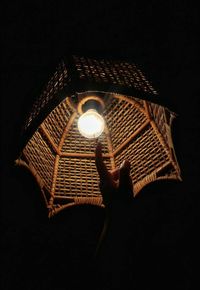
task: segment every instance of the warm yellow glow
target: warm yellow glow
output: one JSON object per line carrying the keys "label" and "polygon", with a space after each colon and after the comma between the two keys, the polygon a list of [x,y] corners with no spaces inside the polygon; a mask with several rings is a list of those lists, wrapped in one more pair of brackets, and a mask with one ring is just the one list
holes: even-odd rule
{"label": "warm yellow glow", "polygon": [[105,125],[103,117],[99,114],[98,114],[96,110],[92,109],[89,109],[88,111],[81,115],[78,121],[78,128],[80,133],[85,137],[90,139],[99,137],[102,133]]}

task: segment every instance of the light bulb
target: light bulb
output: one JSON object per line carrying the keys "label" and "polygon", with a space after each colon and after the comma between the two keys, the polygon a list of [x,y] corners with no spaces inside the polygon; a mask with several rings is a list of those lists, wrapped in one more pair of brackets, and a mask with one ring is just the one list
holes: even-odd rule
{"label": "light bulb", "polygon": [[102,133],[104,129],[105,123],[103,117],[94,109],[90,109],[83,114],[82,114],[78,120],[78,128],[80,133],[85,137],[90,139],[99,137]]}

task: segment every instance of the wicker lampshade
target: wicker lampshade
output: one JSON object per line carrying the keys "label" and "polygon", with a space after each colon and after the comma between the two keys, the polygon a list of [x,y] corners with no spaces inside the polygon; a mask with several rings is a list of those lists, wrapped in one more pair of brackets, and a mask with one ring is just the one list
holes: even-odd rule
{"label": "wicker lampshade", "polygon": [[142,72],[132,63],[125,61],[119,61],[72,56],[61,63],[39,97],[36,101],[24,127],[22,151],[16,163],[27,166],[36,178],[46,201],[50,216],[63,209],[74,204],[87,203],[102,206],[102,197],[98,187],[99,180],[95,165],[95,157],[94,153],[96,140],[83,137],[79,132],[77,125],[78,119],[82,112],[82,106],[88,100],[93,99],[101,105],[102,115],[105,121],[105,130],[99,138],[103,146],[103,157],[107,166],[110,170],[119,166],[124,159],[129,159],[132,165],[131,172],[135,196],[148,183],[160,179],[181,179],[179,166],[176,158],[171,136],[171,124],[175,115],[165,107],[158,105],[159,96],[146,79]]}

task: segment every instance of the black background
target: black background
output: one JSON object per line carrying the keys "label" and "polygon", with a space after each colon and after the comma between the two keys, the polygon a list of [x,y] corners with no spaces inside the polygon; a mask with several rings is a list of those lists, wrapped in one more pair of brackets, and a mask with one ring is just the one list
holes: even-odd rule
{"label": "black background", "polygon": [[[2,16],[1,89],[1,163],[2,167],[1,182],[1,203],[3,266],[2,277],[3,289],[12,289],[16,286],[25,289],[81,289],[85,283],[97,289],[101,274],[94,276],[92,262],[92,257],[102,225],[104,214],[101,209],[88,206],[72,208],[63,212],[52,220],[48,220],[39,191],[32,177],[25,171],[14,167],[13,163],[18,154],[21,126],[33,100],[37,96],[63,56],[73,53],[121,58],[129,58],[136,62],[149,78],[162,97],[178,115],[173,124],[173,138],[176,152],[182,173],[183,182],[168,193],[163,192],[165,208],[164,214],[152,237],[147,230],[145,241],[136,236],[139,250],[131,259],[136,261],[127,267],[129,286],[138,289],[149,289],[157,287],[163,289],[193,289],[192,285],[194,277],[194,260],[197,248],[195,223],[198,211],[197,199],[199,184],[198,168],[199,160],[199,101],[197,93],[199,88],[198,51],[198,8],[189,6],[189,1],[149,1],[145,3],[117,1],[113,4],[93,1],[71,2],[61,6],[53,1],[34,3],[13,1],[12,5],[4,5]],[[143,199],[141,208],[153,207],[154,200],[150,203]],[[138,219],[136,227],[143,227]],[[150,215],[144,214],[145,219],[150,219]],[[120,263],[120,258],[116,258],[116,263]],[[159,208],[155,207],[155,215]]]}

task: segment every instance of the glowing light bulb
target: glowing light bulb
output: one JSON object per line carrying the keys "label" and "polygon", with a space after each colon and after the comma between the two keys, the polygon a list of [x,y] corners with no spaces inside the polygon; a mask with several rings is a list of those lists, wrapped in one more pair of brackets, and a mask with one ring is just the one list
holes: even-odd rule
{"label": "glowing light bulb", "polygon": [[89,109],[88,111],[81,115],[79,119],[78,120],[78,128],[80,133],[85,137],[90,139],[99,137],[102,133],[104,129],[105,123],[103,117],[94,109]]}

